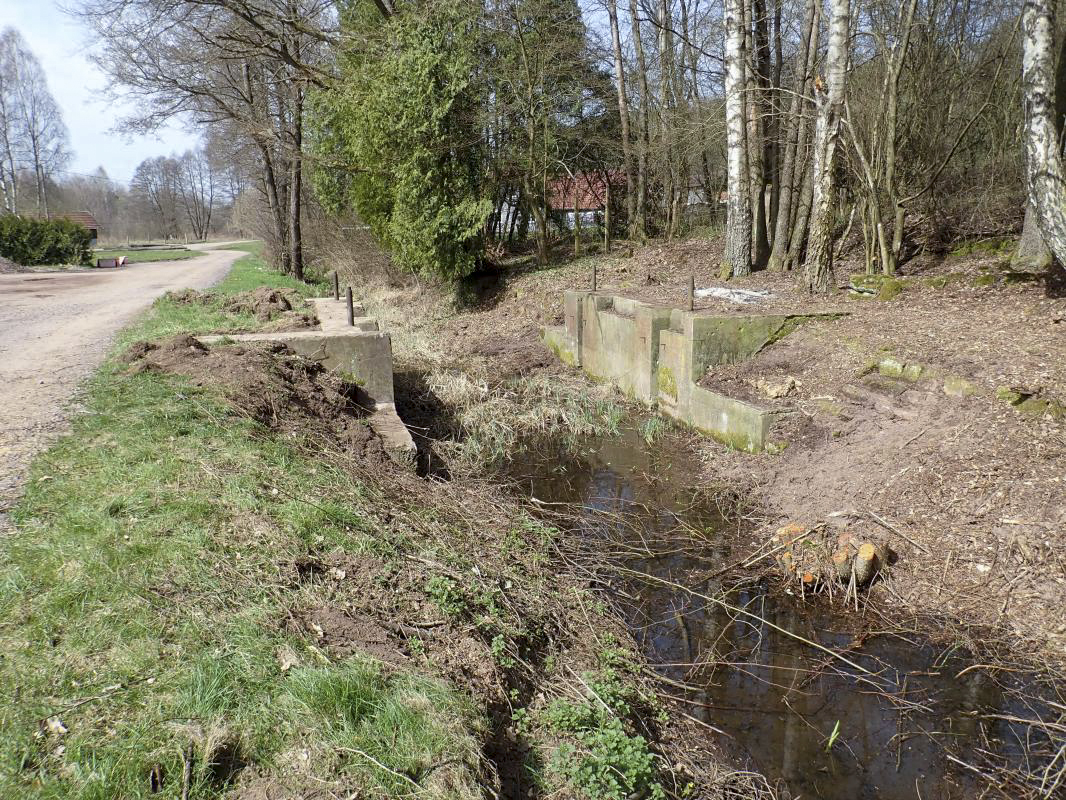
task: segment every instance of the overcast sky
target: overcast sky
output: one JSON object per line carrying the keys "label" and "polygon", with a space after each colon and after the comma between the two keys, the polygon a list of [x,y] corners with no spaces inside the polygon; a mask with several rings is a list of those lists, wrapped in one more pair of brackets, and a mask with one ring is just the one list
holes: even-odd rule
{"label": "overcast sky", "polygon": [[17,28],[41,63],[47,76],[50,89],[61,107],[69,131],[74,158],[67,170],[78,173],[92,173],[102,165],[112,179],[125,183],[129,180],[138,163],[148,157],[180,152],[196,144],[196,137],[176,125],[153,136],[127,137],[114,130],[115,122],[126,113],[126,108],[100,99],[97,94],[107,83],[107,78],[83,55],[88,43],[85,32],[59,9],[57,0],[0,0],[0,29],[9,26]]}

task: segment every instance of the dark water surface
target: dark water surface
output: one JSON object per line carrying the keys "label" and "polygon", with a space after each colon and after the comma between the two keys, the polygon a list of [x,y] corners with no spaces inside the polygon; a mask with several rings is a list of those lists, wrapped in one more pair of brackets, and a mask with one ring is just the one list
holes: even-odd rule
{"label": "dark water surface", "polygon": [[[549,447],[521,458],[512,475],[539,502],[573,504],[583,542],[614,556],[621,567],[653,578],[620,577],[615,585],[633,631],[662,675],[693,688],[676,692],[690,703],[688,712],[727,733],[726,746],[772,780],[784,782],[794,796],[832,800],[940,800],[977,797],[988,782],[974,771],[1025,766],[1025,750],[1054,752],[1054,745],[1031,725],[1003,720],[1001,716],[1034,719],[1035,711],[982,668],[976,668],[966,652],[933,643],[926,635],[879,632],[887,626],[874,616],[836,611],[823,601],[801,600],[757,583],[725,595],[729,604],[757,615],[749,617],[705,599],[720,596],[723,588],[715,573],[746,553],[730,549],[738,537],[708,498],[693,493],[699,466],[671,449],[649,445],[631,429],[618,437],[586,442],[576,450]],[[869,676],[767,623],[834,650],[846,650],[846,658],[873,674]],[[1004,796],[1017,795],[1006,785]]]}

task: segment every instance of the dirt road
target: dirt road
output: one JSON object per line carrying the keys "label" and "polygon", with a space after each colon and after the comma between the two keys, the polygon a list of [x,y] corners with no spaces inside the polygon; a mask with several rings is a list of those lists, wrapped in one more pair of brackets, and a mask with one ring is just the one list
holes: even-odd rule
{"label": "dirt road", "polygon": [[63,431],[72,408],[69,402],[80,382],[102,362],[114,334],[167,290],[185,288],[206,288],[222,278],[242,252],[214,251],[190,260],[136,264],[117,270],[11,274],[0,274],[0,530],[5,526],[7,509],[16,496],[30,458]]}

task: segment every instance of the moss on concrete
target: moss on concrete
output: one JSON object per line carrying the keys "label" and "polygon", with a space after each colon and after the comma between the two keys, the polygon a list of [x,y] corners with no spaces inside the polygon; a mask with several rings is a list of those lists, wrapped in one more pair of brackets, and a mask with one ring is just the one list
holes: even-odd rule
{"label": "moss on concrete", "polygon": [[948,256],[955,258],[963,258],[974,255],[990,255],[1004,257],[1010,257],[1015,247],[1015,239],[1008,237],[994,237],[990,238],[966,241],[959,244]]}
{"label": "moss on concrete", "polygon": [[907,363],[893,356],[882,357],[882,358],[876,362],[876,371],[885,376],[897,378],[902,377]]}
{"label": "moss on concrete", "polygon": [[678,389],[676,379],[671,368],[664,365],[659,365],[657,372],[657,384],[659,392],[668,395],[676,400],[678,395]]}
{"label": "moss on concrete", "polygon": [[857,273],[850,276],[851,285],[861,292],[859,296],[872,296],[881,301],[889,301],[901,294],[906,284],[906,280],[893,275]]}
{"label": "moss on concrete", "polygon": [[541,337],[546,346],[564,363],[571,367],[577,367],[577,355],[556,336],[551,329],[546,328],[542,330]]}
{"label": "moss on concrete", "polygon": [[1022,392],[1007,386],[1000,386],[995,390],[995,395],[998,400],[1008,403],[1009,405],[1016,406],[1022,402],[1026,396]]}
{"label": "moss on concrete", "polygon": [[1053,398],[1041,394],[1007,386],[999,386],[994,393],[997,399],[1011,406],[1020,413],[1029,417],[1042,417],[1046,415],[1058,420],[1066,418],[1066,405]]}
{"label": "moss on concrete", "polygon": [[895,378],[914,383],[925,377],[933,377],[934,371],[917,362],[907,362],[893,355],[872,359],[863,370],[862,375],[868,374],[875,371],[884,377]]}
{"label": "moss on concrete", "polygon": [[877,300],[884,302],[890,301],[901,295],[905,287],[905,280],[889,276],[885,276],[883,280],[876,296]]}

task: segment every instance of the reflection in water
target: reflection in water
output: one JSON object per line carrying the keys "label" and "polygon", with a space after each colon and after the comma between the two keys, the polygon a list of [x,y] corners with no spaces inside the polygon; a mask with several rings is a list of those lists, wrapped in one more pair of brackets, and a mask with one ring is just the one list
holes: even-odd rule
{"label": "reflection in water", "polygon": [[[704,599],[722,592],[714,571],[732,561],[723,517],[689,488],[698,468],[675,454],[659,455],[631,430],[619,438],[590,442],[577,454],[541,450],[514,467],[514,475],[538,501],[576,504],[583,539],[620,558],[623,567],[659,580],[627,578],[617,585],[629,622],[649,657],[664,676],[693,688],[683,696],[691,705],[689,713],[727,732],[760,772],[785,782],[794,796],[831,800],[969,798],[979,793],[973,774],[947,757],[945,746],[967,763],[981,763],[981,750],[1021,759],[1020,738],[1033,731],[982,717],[988,712],[1026,715],[1007,701],[1001,688],[981,669],[966,671],[966,655],[936,647],[922,637],[864,633],[863,619],[843,616],[819,604],[804,604],[758,585],[731,592],[728,601],[779,627],[830,648],[848,650],[848,657],[874,675],[867,676],[756,619],[731,612]],[[679,536],[679,528],[700,534],[696,549],[691,535]],[[665,582],[692,588],[692,594]]]}

